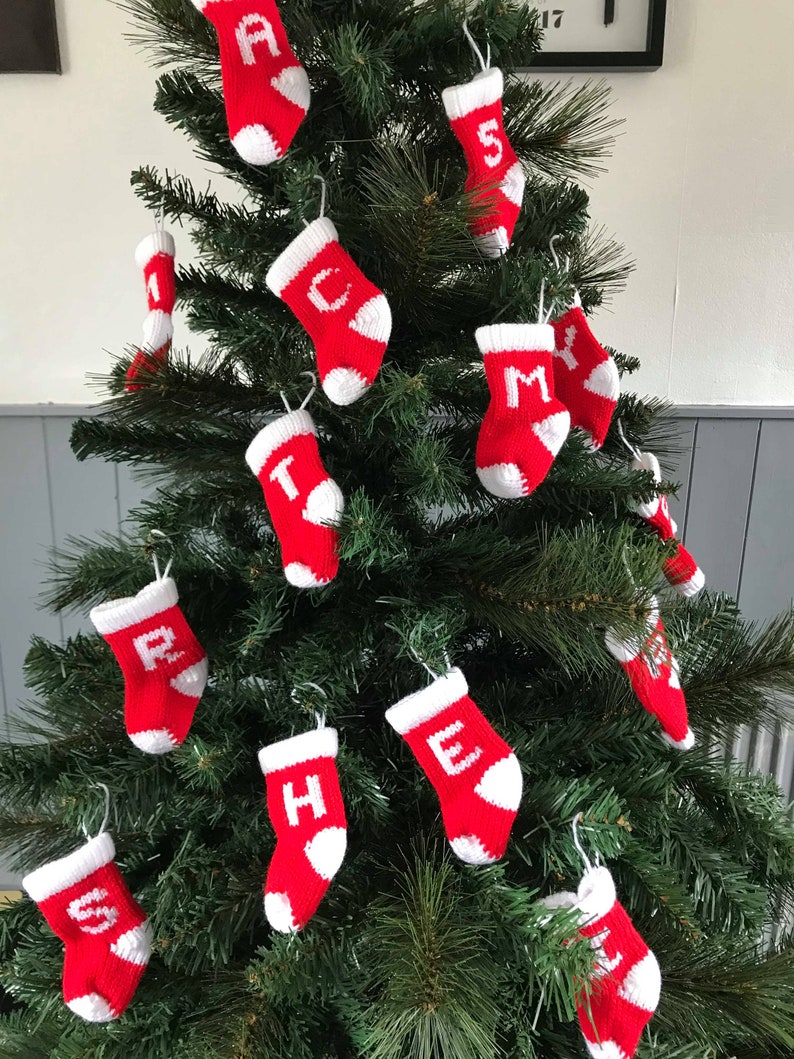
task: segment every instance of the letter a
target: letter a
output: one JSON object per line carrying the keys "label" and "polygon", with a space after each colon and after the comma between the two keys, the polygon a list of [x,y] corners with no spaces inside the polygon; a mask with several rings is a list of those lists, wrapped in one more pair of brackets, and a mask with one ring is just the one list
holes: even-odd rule
{"label": "letter a", "polygon": [[[255,44],[263,43],[267,44],[271,55],[275,58],[280,54],[271,23],[262,14],[248,14],[240,22],[236,31],[236,36],[242,60],[245,65],[254,65],[256,60],[253,48]],[[248,28],[254,24],[259,24],[262,28],[255,32],[250,33]]]}

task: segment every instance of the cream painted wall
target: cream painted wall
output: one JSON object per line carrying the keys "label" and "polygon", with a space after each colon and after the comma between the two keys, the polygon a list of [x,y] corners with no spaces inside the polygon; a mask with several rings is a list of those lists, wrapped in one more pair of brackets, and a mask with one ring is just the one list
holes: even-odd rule
{"label": "cream painted wall", "polygon": [[[644,358],[637,388],[684,403],[794,404],[794,70],[790,58],[794,29],[793,0],[670,0],[666,66],[653,74],[614,74],[615,112],[627,119],[607,172],[592,188],[592,215],[621,237],[639,264],[626,293],[596,319],[603,340]],[[65,62],[65,76],[0,75],[0,137],[6,148],[0,169],[0,403],[53,401],[83,403],[93,398],[83,376],[106,369],[108,353],[137,338],[142,315],[143,288],[132,262],[132,250],[151,223],[127,184],[130,169],[146,161],[217,185],[219,178],[193,157],[185,140],[150,110],[154,74],[124,40],[125,16],[107,0],[59,0],[59,23]],[[189,243],[176,232],[183,261]]]}

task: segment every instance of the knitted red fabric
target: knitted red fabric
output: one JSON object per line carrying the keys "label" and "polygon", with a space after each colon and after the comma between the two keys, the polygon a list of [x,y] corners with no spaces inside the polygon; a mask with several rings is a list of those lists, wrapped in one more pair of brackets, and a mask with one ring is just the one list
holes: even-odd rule
{"label": "knitted red fabric", "polygon": [[647,637],[644,643],[637,639],[623,639],[611,628],[606,635],[606,646],[622,666],[640,703],[661,722],[663,730],[663,739],[677,749],[690,749],[694,744],[694,735],[689,727],[687,706],[679,678],[679,667],[667,644],[664,625],[655,605],[647,624]]}
{"label": "knitted red fabric", "polygon": [[508,249],[520,212],[525,186],[525,174],[505,132],[502,109],[503,75],[499,68],[490,68],[478,74],[470,82],[446,88],[441,95],[452,128],[463,149],[468,169],[465,191],[475,194],[476,214],[471,223],[472,233],[482,253],[488,257],[499,257]]}
{"label": "knitted red fabric", "polygon": [[142,240],[136,249],[135,256],[136,263],[143,273],[149,312],[144,322],[142,344],[127,371],[125,388],[130,391],[140,388],[142,378],[156,373],[159,367],[166,363],[171,346],[173,331],[172,315],[175,304],[175,271],[174,267],[175,249],[173,237],[167,232],[158,230]]}
{"label": "knitted red fabric", "polygon": [[320,728],[268,746],[259,752],[259,762],[266,779],[268,812],[277,837],[277,843],[267,874],[264,891],[264,906],[267,919],[274,929],[284,933],[302,929],[312,917],[344,859],[347,839],[346,816],[335,763],[338,747],[337,731],[331,728]]}
{"label": "knitted red fabric", "polygon": [[578,1019],[589,1054],[598,1059],[633,1059],[644,1028],[658,1005],[661,987],[661,976],[657,961],[616,898],[614,883],[606,867],[587,869],[576,893],[562,893],[540,902],[547,907],[580,910],[582,925],[579,932],[590,941],[596,954],[596,969],[588,989],[581,992],[577,1005]]}
{"label": "knitted red fabric", "polygon": [[327,584],[337,575],[339,534],[336,528],[344,508],[344,500],[338,487],[323,467],[316,438],[316,428],[308,411],[298,410],[287,414],[264,427],[249,445],[245,459],[262,486],[274,529],[281,545],[284,571],[287,580],[296,587],[309,588]]}
{"label": "knitted red fabric", "polygon": [[[695,597],[705,585],[705,576],[688,550],[679,541],[675,553],[663,563],[663,572],[670,585],[683,597]],[[636,512],[663,541],[675,539],[677,528],[670,514],[667,495],[658,495],[647,504],[640,504],[635,507]],[[641,453],[632,462],[632,469],[651,472],[657,484],[661,482],[661,472],[658,460],[652,453]]]}
{"label": "knitted red fabric", "polygon": [[376,379],[390,337],[392,322],[390,307],[383,293],[368,280],[339,243],[336,228],[328,218],[321,217],[307,226],[278,257],[267,273],[266,282],[270,289],[287,304],[303,325],[314,343],[318,369],[323,390],[333,403],[346,406],[357,400]]}
{"label": "knitted red fabric", "polygon": [[134,596],[110,601],[93,608],[90,616],[95,627],[110,646],[125,676],[125,725],[131,741],[145,753],[164,754],[185,741],[207,680],[208,668],[206,655],[190,628],[178,604],[178,592],[173,579],[166,577],[152,582]]}
{"label": "knitted red fabric", "polygon": [[310,89],[307,75],[290,48],[277,6],[272,0],[192,0],[214,25],[218,36],[224,97],[229,134],[233,145],[243,159],[253,165],[266,165],[283,156],[289,147],[309,107]]}
{"label": "knitted red fabric", "polygon": [[568,412],[556,397],[551,360],[554,336],[551,326],[538,324],[501,324],[478,328],[475,337],[483,356],[491,399],[479,434],[476,451],[477,474],[483,486],[495,496],[510,498],[529,495],[544,479],[568,434],[570,421]]}
{"label": "knitted red fabric", "polygon": [[571,426],[580,428],[588,434],[594,450],[601,448],[606,437],[620,392],[620,379],[615,362],[593,335],[588,322],[576,299],[577,303],[552,325],[555,333],[554,374],[556,394],[571,413]]}
{"label": "knitted red fabric", "polygon": [[150,956],[151,938],[145,913],[132,897],[114,863],[115,849],[111,836],[104,832],[70,855],[42,866],[23,878],[23,887],[38,906],[53,931],[64,943],[63,996],[68,1007],[83,1019],[93,1022],[106,1022],[119,1017],[130,1003]]}
{"label": "knitted red fabric", "polygon": [[496,861],[504,854],[522,794],[522,777],[518,761],[508,745],[494,730],[468,694],[468,686],[461,671],[455,667],[424,689],[401,700],[386,712],[386,719],[406,740],[439,797],[445,830],[452,849],[461,860],[473,864],[487,864]]}

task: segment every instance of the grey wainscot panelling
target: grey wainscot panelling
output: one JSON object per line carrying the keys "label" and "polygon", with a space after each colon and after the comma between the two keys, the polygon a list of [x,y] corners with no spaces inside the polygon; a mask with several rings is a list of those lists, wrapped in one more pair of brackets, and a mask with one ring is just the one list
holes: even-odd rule
{"label": "grey wainscot panelling", "polygon": [[[705,571],[709,586],[737,595],[747,617],[762,619],[788,607],[794,594],[794,548],[791,544],[790,513],[794,506],[794,408],[679,407],[677,412],[680,435],[679,456],[669,475],[683,484],[671,507],[681,535]],[[86,624],[75,616],[55,617],[40,609],[38,602],[49,550],[75,535],[95,536],[100,531],[118,531],[127,513],[144,491],[126,468],[95,460],[78,464],[67,444],[73,419],[88,410],[67,406],[0,406],[0,494],[3,514],[0,532],[0,728],[7,736],[11,717],[26,707],[21,665],[33,632],[60,642]],[[794,795],[794,733],[789,726],[776,733],[763,733],[744,728],[729,736],[728,752],[752,768],[773,773],[787,796]],[[0,890],[16,881],[0,866]]]}

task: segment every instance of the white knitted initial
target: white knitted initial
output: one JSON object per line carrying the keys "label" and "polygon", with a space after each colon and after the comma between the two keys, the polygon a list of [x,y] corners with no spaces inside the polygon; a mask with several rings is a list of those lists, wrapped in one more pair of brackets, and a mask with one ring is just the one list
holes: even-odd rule
{"label": "white knitted initial", "polygon": [[462,760],[458,760],[464,749],[463,745],[459,740],[447,746],[443,745],[464,728],[464,723],[460,720],[456,720],[444,728],[427,737],[427,744],[446,773],[451,776],[458,775],[472,766],[481,756],[483,752],[481,747],[475,746]]}
{"label": "white knitted initial", "polygon": [[164,625],[133,638],[133,644],[145,670],[150,671],[155,669],[160,662],[172,663],[184,655],[184,651],[171,651],[177,637],[172,628]]}
{"label": "white knitted initial", "polygon": [[537,382],[543,403],[549,403],[551,399],[544,366],[540,364],[528,375],[511,365],[504,369],[504,377],[508,408],[518,408],[520,403],[519,390],[519,381],[529,387]]}
{"label": "white knitted initial", "polygon": [[113,905],[101,904],[97,903],[108,897],[108,889],[96,887],[70,902],[67,908],[67,913],[78,925],[81,931],[94,935],[101,934],[112,928],[119,916],[119,910]]}
{"label": "white knitted initial", "polygon": [[282,795],[288,820],[291,826],[299,826],[299,809],[311,805],[315,819],[319,819],[326,814],[326,807],[319,778],[317,774],[306,776],[307,794],[300,796],[295,796],[293,782],[284,783],[282,790]]}
{"label": "white knitted initial", "polygon": [[[238,25],[235,34],[242,60],[245,65],[254,65],[256,61],[253,45],[261,43],[266,43],[271,54],[274,58],[280,55],[274,32],[270,21],[260,14],[252,13],[244,16]],[[259,24],[260,29],[254,32],[250,32],[250,27]]]}

